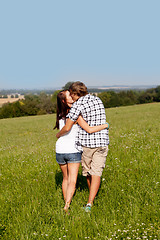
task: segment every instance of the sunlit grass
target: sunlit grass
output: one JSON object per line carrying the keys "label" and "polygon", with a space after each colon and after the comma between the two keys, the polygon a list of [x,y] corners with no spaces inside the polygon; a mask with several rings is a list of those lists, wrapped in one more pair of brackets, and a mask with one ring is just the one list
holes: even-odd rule
{"label": "sunlit grass", "polygon": [[55,152],[56,132],[53,128],[55,121],[55,115],[49,115],[8,119],[4,119],[0,120],[0,129],[1,133],[0,144],[1,178],[1,231],[2,239],[94,239],[160,239],[159,231],[160,221],[160,166],[159,162],[160,158],[160,103],[135,106],[114,108],[106,110],[107,121],[110,123],[110,141],[109,152],[102,178],[102,183],[94,204],[91,214],[86,214],[83,210],[82,206],[86,203],[88,196],[88,191],[85,180],[81,175],[81,167],[78,176],[77,189],[72,202],[70,211],[70,215],[65,215],[63,211],[64,203],[61,190],[62,175],[58,165],[55,159]]}

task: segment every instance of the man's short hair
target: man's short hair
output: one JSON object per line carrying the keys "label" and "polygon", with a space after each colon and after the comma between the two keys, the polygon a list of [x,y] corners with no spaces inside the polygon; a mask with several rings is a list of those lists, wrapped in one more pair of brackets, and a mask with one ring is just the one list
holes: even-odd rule
{"label": "man's short hair", "polygon": [[87,86],[86,88],[85,84],[79,81],[72,83],[70,87],[69,88],[70,93],[73,94],[74,94],[80,97],[83,96],[87,95],[88,93]]}

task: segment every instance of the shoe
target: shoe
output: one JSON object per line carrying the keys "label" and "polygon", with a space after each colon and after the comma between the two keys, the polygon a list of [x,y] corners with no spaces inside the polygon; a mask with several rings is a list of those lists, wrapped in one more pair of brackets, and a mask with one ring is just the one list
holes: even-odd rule
{"label": "shoe", "polygon": [[88,204],[84,207],[85,212],[86,212],[90,213],[91,211],[91,206],[92,205]]}

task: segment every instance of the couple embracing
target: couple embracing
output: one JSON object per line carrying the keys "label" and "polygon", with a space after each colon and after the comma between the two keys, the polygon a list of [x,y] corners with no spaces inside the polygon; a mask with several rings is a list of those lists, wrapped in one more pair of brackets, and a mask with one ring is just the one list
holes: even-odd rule
{"label": "couple embracing", "polygon": [[108,150],[109,140],[108,133],[109,125],[106,121],[106,116],[104,107],[102,102],[99,98],[89,94],[86,86],[81,82],[74,82],[69,88],[69,90],[65,90],[58,93],[57,98],[57,119],[55,128],[60,129],[56,136],[58,139],[56,143],[56,159],[62,171],[63,175],[62,190],[65,202],[64,210],[67,212],[71,202],[75,190],[79,166],[81,161],[82,167],[82,175],[86,177],[89,190],[89,196],[87,204],[84,208],[86,212],[90,212],[95,197],[99,189],[100,185],[102,172],[105,166],[106,158]]}

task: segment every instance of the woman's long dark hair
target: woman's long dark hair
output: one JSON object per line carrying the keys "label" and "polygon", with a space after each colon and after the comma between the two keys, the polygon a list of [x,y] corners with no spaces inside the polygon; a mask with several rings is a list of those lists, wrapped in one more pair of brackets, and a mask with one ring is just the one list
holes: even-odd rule
{"label": "woman's long dark hair", "polygon": [[57,96],[57,113],[56,124],[54,128],[55,130],[56,128],[59,129],[59,120],[62,119],[66,119],[66,114],[67,116],[69,109],[70,111],[70,107],[67,105],[66,98],[66,94],[65,94],[67,90],[62,90],[64,91],[60,91]]}

